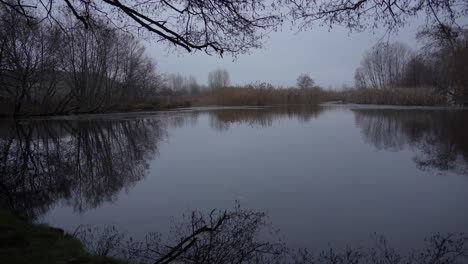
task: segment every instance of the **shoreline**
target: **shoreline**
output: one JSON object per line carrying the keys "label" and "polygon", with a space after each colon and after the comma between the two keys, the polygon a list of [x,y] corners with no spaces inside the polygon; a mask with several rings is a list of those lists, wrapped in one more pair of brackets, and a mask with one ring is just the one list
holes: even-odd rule
{"label": "shoreline", "polygon": [[19,219],[7,211],[0,209],[0,263],[20,264],[33,263],[69,263],[92,264],[126,264],[128,261],[111,257],[94,255],[87,251],[81,241],[71,235],[66,233],[61,229],[52,227],[48,225],[31,223]]}
{"label": "shoreline", "polygon": [[0,116],[0,120],[17,120],[21,121],[28,120],[65,120],[86,119],[90,119],[89,117],[113,116],[120,117],[118,116],[145,115],[152,115],[162,113],[173,112],[196,111],[221,110],[226,109],[262,109],[280,107],[286,107],[309,106],[313,107],[317,106],[328,107],[343,107],[351,109],[368,109],[411,110],[468,110],[468,107],[453,105],[428,106],[420,105],[400,105],[378,104],[366,104],[350,103],[339,101],[332,101],[315,104],[293,104],[271,105],[261,105],[263,106],[249,105],[230,106],[222,105],[207,105],[199,106],[181,107],[162,109],[149,110],[100,112],[92,113],[79,113],[56,115],[23,115],[14,117],[12,116]]}

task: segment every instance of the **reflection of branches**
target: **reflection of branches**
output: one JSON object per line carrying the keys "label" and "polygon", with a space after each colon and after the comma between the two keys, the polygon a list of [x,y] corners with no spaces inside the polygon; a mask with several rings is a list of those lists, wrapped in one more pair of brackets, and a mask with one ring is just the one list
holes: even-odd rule
{"label": "reflection of branches", "polygon": [[357,264],[371,263],[374,264],[456,264],[463,260],[468,260],[468,247],[467,249],[468,238],[462,234],[457,235],[451,234],[444,235],[437,233],[426,239],[427,245],[420,253],[413,252],[408,255],[403,255],[390,247],[387,240],[382,236],[376,236],[375,247],[369,249],[368,251],[357,248],[349,248],[342,252],[337,252],[332,249],[326,251],[322,251],[317,257],[306,251],[300,251],[295,257],[297,263],[318,263],[323,263],[346,264],[350,263]]}
{"label": "reflection of branches", "polygon": [[[205,233],[212,233],[217,232],[223,223],[228,219],[228,214],[224,213],[214,221],[213,216],[214,211],[212,211],[210,215],[210,225],[208,226],[205,222],[202,216],[197,216],[194,212],[192,215],[192,232],[184,238],[165,255],[157,260],[155,263],[169,263],[175,260],[183,254],[187,252],[192,246],[196,246],[198,238]],[[210,242],[212,241],[210,238]]]}
{"label": "reflection of branches", "polygon": [[460,174],[468,174],[468,139],[466,136],[468,132],[467,120],[468,116],[464,111],[448,111],[398,110],[354,109],[356,125],[359,126],[364,137],[378,149],[400,149],[407,145],[415,152],[414,162],[422,169],[436,169],[442,171],[451,171]]}
{"label": "reflection of branches", "polygon": [[1,186],[1,196],[5,206],[16,214],[24,218],[33,219],[47,211],[49,207],[59,200],[63,199],[77,210],[81,211],[89,208],[93,208],[105,201],[111,201],[120,190],[131,187],[143,177],[148,167],[147,160],[151,159],[156,153],[158,142],[165,136],[163,128],[158,120],[147,119],[143,120],[80,121],[32,121],[27,124],[17,124],[15,133],[4,133],[4,138],[0,139],[0,146],[2,153],[0,160]]}
{"label": "reflection of branches", "polygon": [[[175,246],[167,246],[162,243],[160,235],[153,233],[148,235],[145,242],[136,242],[131,239],[123,241],[114,228],[104,228],[100,236],[96,236],[96,229],[88,229],[78,235],[79,239],[85,242],[92,252],[98,252],[93,247],[106,244],[113,248],[104,250],[100,248],[99,252],[110,252],[117,256],[124,257],[132,261],[140,263],[271,263],[285,256],[286,250],[283,243],[279,242],[275,243],[261,240],[259,235],[267,226],[264,213],[241,209],[238,204],[234,210],[228,212],[214,211],[208,214],[194,212],[183,221],[174,225],[174,231],[169,239],[169,243]],[[111,241],[106,243],[100,240]]]}
{"label": "reflection of branches", "polygon": [[104,228],[102,232],[97,229],[88,229],[79,233],[77,237],[83,241],[91,251],[97,254],[106,253],[111,256],[123,257],[130,261],[138,263],[272,263],[321,264],[455,264],[468,260],[468,238],[463,234],[448,234],[444,235],[437,233],[426,239],[426,245],[421,252],[412,252],[408,250],[409,254],[402,254],[390,246],[385,237],[376,235],[374,247],[370,248],[349,247],[343,250],[337,250],[332,248],[322,251],[315,255],[306,249],[288,249],[283,242],[273,242],[276,238],[263,239],[262,233],[268,227],[265,213],[242,209],[237,205],[234,210],[225,212],[213,211],[209,214],[203,214],[199,212],[193,212],[190,216],[174,226],[174,231],[168,241],[175,246],[167,246],[162,240],[160,235],[154,233],[147,236],[145,242],[136,242],[122,234],[112,227]]}

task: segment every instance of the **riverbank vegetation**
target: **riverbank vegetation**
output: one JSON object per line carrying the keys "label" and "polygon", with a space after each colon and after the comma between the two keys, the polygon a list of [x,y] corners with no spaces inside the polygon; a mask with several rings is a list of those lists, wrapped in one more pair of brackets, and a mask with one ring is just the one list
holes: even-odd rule
{"label": "riverbank vegetation", "polygon": [[319,88],[303,89],[298,88],[278,89],[273,88],[273,86],[266,84],[261,84],[257,85],[248,85],[244,87],[227,87],[217,90],[192,97],[192,104],[196,106],[212,105],[229,106],[259,106],[276,105],[299,104],[315,104],[319,103],[325,99],[326,93]]}
{"label": "riverbank vegetation", "polygon": [[[142,13],[127,14],[133,9],[115,4],[116,11],[125,13],[125,19],[117,21],[98,6],[87,6],[82,16],[78,12],[82,8],[74,5],[44,13],[37,9],[8,1],[2,1],[0,7],[0,114],[5,116],[66,114],[154,110],[195,105],[260,105],[315,104],[327,101],[342,101],[350,103],[406,105],[468,105],[468,78],[466,65],[468,61],[468,30],[450,20],[429,24],[416,35],[424,45],[420,50],[412,50],[402,43],[378,43],[364,54],[362,61],[355,73],[355,83],[353,88],[340,90],[320,88],[308,74],[300,74],[294,87],[278,87],[262,82],[240,86],[231,84],[231,79],[227,70],[219,69],[208,73],[206,85],[199,84],[196,78],[175,73],[170,74],[159,71],[154,60],[148,56],[138,34],[123,25],[119,27],[117,22],[121,22],[129,26],[136,22],[151,32],[159,34],[164,40],[187,49],[206,49],[222,55],[224,51],[239,54],[260,45],[256,30],[269,28],[279,22],[276,16],[266,16],[261,20],[236,11],[237,3],[225,15],[241,16],[248,21],[257,21],[249,26],[252,30],[247,32],[244,26],[220,19],[219,23],[209,18],[217,17],[216,8],[224,10],[224,6],[217,6],[208,17],[203,13],[196,13],[205,18],[204,23],[219,29],[224,22],[240,33],[217,38],[217,43],[208,42],[206,36],[220,37],[218,32],[212,31],[201,34],[189,32],[171,37],[154,31],[153,22],[149,25],[135,16]],[[291,14],[299,7],[307,14],[308,7],[296,2]],[[254,3],[252,5],[267,13],[273,10]],[[176,16],[186,19],[187,14],[183,11]],[[197,40],[205,45],[196,46]],[[164,0],[161,5],[168,5]]]}
{"label": "riverbank vegetation", "polygon": [[271,105],[294,104],[314,104],[327,101],[338,101],[361,104],[404,105],[422,105],[426,106],[443,105],[468,105],[468,79],[467,75],[468,51],[468,30],[459,30],[442,25],[438,25],[433,28],[420,31],[417,36],[425,45],[419,50],[412,50],[407,45],[400,43],[378,43],[365,53],[359,67],[356,69],[354,87],[341,89],[324,89],[316,85],[312,78],[307,74],[302,74],[298,77],[296,87],[284,88],[279,88],[267,83],[250,84],[242,87],[230,87],[224,86],[220,89],[214,89],[210,92],[192,99],[193,105]]}
{"label": "riverbank vegetation", "polygon": [[[143,242],[128,237],[114,227],[77,229],[72,235],[63,233],[61,229],[27,223],[19,220],[5,211],[0,211],[0,263],[20,264],[27,263],[81,263],[85,264],[152,263],[290,263],[298,264],[319,263],[369,263],[412,264],[420,263],[435,264],[439,263],[454,264],[466,261],[468,257],[467,237],[462,234],[435,234],[426,239],[426,247],[419,252],[400,253],[390,246],[389,242],[382,236],[375,235],[375,246],[370,248],[348,247],[344,250],[328,249],[314,254],[309,250],[287,248],[285,243],[275,237],[276,232],[270,226],[265,213],[242,209],[237,205],[234,210],[224,212],[215,210],[208,213],[194,212],[174,226],[174,231],[168,241],[163,241],[159,233],[149,233]],[[269,237],[272,242],[259,237]]]}
{"label": "riverbank vegetation", "polygon": [[432,88],[427,88],[423,87],[417,88],[400,88],[394,87],[396,88],[373,89],[375,88],[353,88],[340,91],[328,91],[328,97],[333,101],[337,101],[349,103],[362,104],[389,105],[422,106],[434,106],[447,105],[448,103],[446,97],[438,93]]}
{"label": "riverbank vegetation", "polygon": [[60,229],[42,225],[31,224],[18,219],[6,211],[0,210],[0,263],[18,264],[37,263],[57,264],[64,263],[101,264],[122,264],[127,262],[110,257],[94,255],[87,253],[82,243],[77,239],[65,233]]}

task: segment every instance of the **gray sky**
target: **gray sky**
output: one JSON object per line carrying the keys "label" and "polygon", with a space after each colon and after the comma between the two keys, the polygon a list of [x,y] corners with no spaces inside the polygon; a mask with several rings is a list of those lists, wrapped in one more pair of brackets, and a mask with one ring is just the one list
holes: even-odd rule
{"label": "gray sky", "polygon": [[[147,51],[157,62],[159,70],[168,73],[179,73],[185,75],[192,75],[196,77],[199,83],[206,83],[208,72],[218,68],[224,68],[229,71],[232,84],[245,84],[256,81],[270,82],[274,85],[289,86],[295,85],[297,76],[301,73],[309,73],[318,84],[325,88],[331,87],[338,88],[345,84],[352,85],[354,81],[354,71],[358,67],[364,51],[370,48],[385,35],[383,31],[348,34],[347,30],[336,26],[330,31],[325,27],[317,26],[307,31],[297,33],[285,27],[282,31],[271,33],[262,49],[252,50],[251,54],[241,55],[234,60],[230,57],[209,56],[202,52],[190,54],[181,49],[177,52],[171,51],[164,45],[156,43],[147,43]],[[414,26],[402,28],[399,32],[390,36],[390,41],[397,41],[405,43],[414,49],[417,44],[415,37],[418,27]]]}

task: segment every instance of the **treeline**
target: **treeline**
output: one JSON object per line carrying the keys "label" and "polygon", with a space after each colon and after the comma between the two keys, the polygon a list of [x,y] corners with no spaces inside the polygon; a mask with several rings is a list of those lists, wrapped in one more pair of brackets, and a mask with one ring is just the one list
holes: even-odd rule
{"label": "treeline", "polygon": [[316,85],[313,79],[307,74],[301,74],[297,79],[296,87],[282,89],[267,83],[258,83],[233,87],[219,82],[221,89],[211,89],[212,93],[204,93],[200,96],[192,97],[192,103],[196,105],[223,105],[227,106],[254,105],[314,104],[326,101],[339,101],[362,104],[405,105],[423,105],[427,106],[440,105],[468,105],[468,30],[440,25],[422,31],[417,34],[417,38],[424,44],[420,50],[413,50],[403,43],[378,43],[364,54],[360,66],[355,70],[355,87],[338,90],[331,89],[326,90]]}
{"label": "treeline", "polygon": [[356,88],[346,89],[339,91],[326,91],[327,95],[328,101],[339,101],[348,103],[363,104],[388,105],[422,106],[435,106],[448,105],[448,98],[432,87],[419,87],[415,88],[411,87],[388,87],[383,89],[369,88]]}
{"label": "treeline", "polygon": [[185,76],[181,74],[170,74],[166,75],[164,79],[163,92],[162,94],[180,96],[192,95],[196,95],[202,93],[213,92],[222,88],[228,87],[230,84],[230,77],[229,72],[225,69],[220,68],[209,72],[208,77],[208,85],[199,84],[194,76]]}
{"label": "treeline", "polygon": [[308,74],[300,74],[295,87],[281,89],[264,82],[235,87],[231,86],[229,73],[222,68],[209,73],[207,85],[200,85],[195,77],[178,74],[164,74],[157,71],[155,62],[145,54],[145,48],[134,36],[119,29],[96,16],[87,27],[75,19],[65,10],[55,18],[58,22],[36,20],[33,13],[26,16],[10,11],[8,5],[0,5],[0,115],[41,115],[138,110],[149,110],[194,105],[261,105],[314,104],[326,101],[338,100],[353,103],[415,105],[434,105],[451,104],[468,105],[468,30],[456,29],[442,25],[420,32],[417,37],[426,43],[421,50],[413,51],[406,45],[399,43],[379,43],[366,53],[355,75],[355,88],[341,91],[331,91],[320,88]]}
{"label": "treeline", "polygon": [[378,43],[370,50],[366,52],[360,66],[355,73],[355,86],[357,90],[347,91],[341,94],[345,100],[360,103],[395,104],[451,104],[468,105],[468,30],[453,28],[443,25],[438,26],[419,32],[416,37],[424,43],[423,49],[413,51],[406,44],[398,43]]}
{"label": "treeline", "polygon": [[32,16],[27,18],[9,10],[2,4],[0,11],[0,112],[5,115],[36,114],[57,114],[104,111],[125,108],[134,103],[155,99],[157,90],[162,81],[162,76],[156,72],[155,64],[145,53],[145,48],[131,35],[113,28],[99,20],[93,20],[92,30],[87,29],[80,23],[68,18],[66,12],[60,18],[60,23],[39,22]]}

